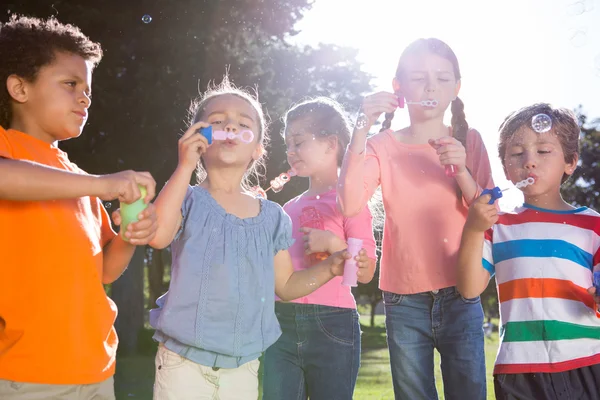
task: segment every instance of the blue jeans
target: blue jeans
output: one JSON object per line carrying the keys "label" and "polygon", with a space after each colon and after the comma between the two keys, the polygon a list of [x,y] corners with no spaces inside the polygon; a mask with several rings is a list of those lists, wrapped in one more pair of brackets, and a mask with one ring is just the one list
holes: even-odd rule
{"label": "blue jeans", "polygon": [[278,303],[274,307],[283,333],[278,341],[266,350],[264,359],[263,400],[305,400],[309,395],[311,400],[352,400],[360,362],[360,328],[357,310],[353,309],[306,304]]}
{"label": "blue jeans", "polygon": [[486,381],[483,324],[483,312],[479,297],[472,299],[464,299],[453,286],[436,291],[407,295],[403,295],[387,292],[383,293],[385,306],[387,338],[390,356],[395,399],[420,400],[438,399],[434,375],[434,347],[441,354],[441,368],[444,387],[444,396],[446,400],[459,399],[477,400],[486,399]]}

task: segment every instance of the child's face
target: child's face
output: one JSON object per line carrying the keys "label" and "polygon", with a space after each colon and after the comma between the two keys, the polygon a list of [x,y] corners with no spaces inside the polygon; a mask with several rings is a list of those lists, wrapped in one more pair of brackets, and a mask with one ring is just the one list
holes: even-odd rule
{"label": "child's face", "polygon": [[406,58],[404,65],[404,75],[399,82],[394,78],[394,91],[400,90],[405,98],[409,102],[417,102],[425,100],[436,100],[440,103],[435,108],[425,107],[418,105],[408,105],[410,112],[414,115],[421,115],[429,118],[436,116],[443,115],[450,103],[458,94],[460,87],[460,81],[457,81],[454,71],[452,63],[448,60],[438,55],[428,52],[424,52],[411,55]]}
{"label": "child's face", "polygon": [[55,59],[52,63],[41,68],[34,82],[25,82],[21,118],[25,121],[32,132],[27,132],[49,143],[76,137],[80,135],[88,117],[88,109],[91,103],[92,65],[80,56],[63,52],[56,52]]}
{"label": "child's face", "polygon": [[312,132],[310,126],[306,121],[298,120],[289,124],[286,129],[285,135],[285,139],[287,150],[287,160],[289,164],[295,171],[298,176],[307,177],[329,168],[337,168],[337,142],[334,135],[328,137],[320,138],[316,132]]}
{"label": "child's face", "polygon": [[559,193],[562,179],[564,173],[571,175],[574,171],[579,157],[575,156],[573,162],[569,163],[565,162],[565,156],[560,142],[552,130],[545,133],[537,133],[528,126],[524,125],[514,133],[512,138],[507,144],[503,164],[507,179],[515,183],[531,177],[535,178],[535,184],[522,188],[527,202],[528,196],[537,196],[553,193]]}
{"label": "child's face", "polygon": [[223,141],[219,140],[213,141],[203,156],[204,161],[207,167],[212,165],[231,166],[238,165],[246,169],[250,162],[259,158],[263,150],[262,144],[259,142],[260,126],[257,114],[253,107],[245,100],[237,96],[229,94],[224,94],[211,99],[204,110],[202,120],[212,125],[213,130],[238,133],[245,130],[251,130],[255,136],[251,143],[245,143],[237,139]]}

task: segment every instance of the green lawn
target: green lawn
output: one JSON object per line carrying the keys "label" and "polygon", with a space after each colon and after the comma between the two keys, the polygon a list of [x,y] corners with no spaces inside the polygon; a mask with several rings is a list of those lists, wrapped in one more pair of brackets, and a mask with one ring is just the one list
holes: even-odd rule
{"label": "green lawn", "polygon": [[[367,317],[361,319],[363,334],[363,340],[362,344],[363,350],[360,370],[354,398],[360,400],[393,399],[393,392],[389,362],[389,356],[387,351],[383,316],[376,316],[376,327],[369,327]],[[152,389],[154,370],[154,358],[150,349],[147,355],[141,355],[129,357],[119,357],[117,361],[117,372],[115,380],[116,396],[118,400],[125,399],[140,399],[147,400],[152,399]],[[498,345],[498,336],[495,332],[491,339],[486,339],[486,352],[488,399],[493,399],[493,386],[492,369]],[[439,364],[439,356],[436,351],[435,371],[436,385],[440,399],[443,399],[443,388]]]}

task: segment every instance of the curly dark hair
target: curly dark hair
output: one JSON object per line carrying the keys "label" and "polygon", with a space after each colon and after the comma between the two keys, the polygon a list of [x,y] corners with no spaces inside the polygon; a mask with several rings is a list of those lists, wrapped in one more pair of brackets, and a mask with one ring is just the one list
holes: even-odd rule
{"label": "curly dark hair", "polygon": [[12,118],[11,98],[6,86],[7,77],[14,74],[33,83],[41,68],[53,62],[57,51],[61,51],[78,55],[95,66],[100,62],[103,54],[100,44],[92,41],[82,33],[78,27],[68,24],[63,24],[53,17],[45,20],[31,17],[12,15],[9,21],[0,25],[0,81],[4,87],[0,90],[0,126],[8,128]]}

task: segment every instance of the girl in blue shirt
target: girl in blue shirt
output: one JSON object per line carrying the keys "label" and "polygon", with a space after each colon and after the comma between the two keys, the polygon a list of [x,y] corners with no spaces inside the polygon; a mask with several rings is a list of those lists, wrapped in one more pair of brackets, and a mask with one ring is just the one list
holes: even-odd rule
{"label": "girl in blue shirt", "polygon": [[[173,257],[170,290],[157,301],[159,308],[151,311],[151,324],[156,330],[154,338],[161,343],[156,357],[155,399],[197,399],[215,396],[221,399],[256,399],[258,395],[258,357],[277,340],[281,332],[274,311],[274,294],[286,301],[307,295],[334,277],[343,273],[343,262],[350,257],[346,251],[336,253],[308,270],[294,272],[288,249],[292,243],[291,221],[278,204],[249,195],[246,178],[262,163],[267,136],[262,109],[257,100],[248,93],[233,87],[226,78],[220,86],[206,93],[193,107],[193,120],[188,130],[179,140],[179,164],[156,200],[158,229],[151,245],[156,248],[163,248],[171,244]],[[226,140],[213,140],[211,145],[198,130],[212,125],[213,131],[224,131],[237,134],[248,129],[254,133],[254,139],[248,144],[236,137]],[[363,249],[356,259],[364,267],[369,261]],[[189,186],[190,178],[195,169],[200,185]]]}

